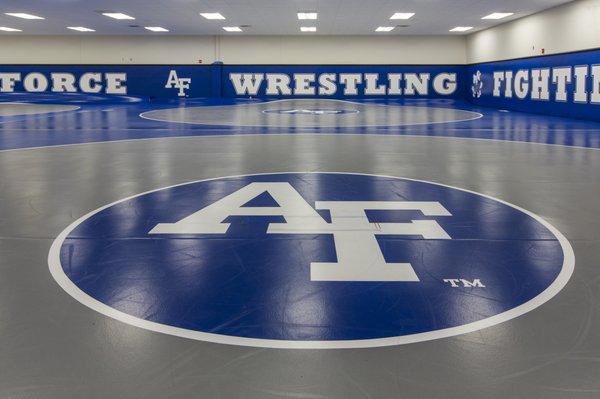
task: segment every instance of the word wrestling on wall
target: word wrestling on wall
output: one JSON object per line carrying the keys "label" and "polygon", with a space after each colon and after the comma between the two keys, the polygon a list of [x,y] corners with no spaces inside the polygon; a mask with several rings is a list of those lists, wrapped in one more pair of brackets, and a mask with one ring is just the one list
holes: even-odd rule
{"label": "word wrestling on wall", "polygon": [[319,75],[312,73],[296,73],[292,74],[280,73],[229,73],[229,79],[237,96],[257,95],[276,96],[334,96],[339,93],[345,96],[380,96],[384,95],[393,96],[427,96],[431,94],[442,96],[447,96],[455,93],[458,85],[456,73],[441,73],[432,77],[430,73],[389,73],[382,77],[379,73],[324,73]]}
{"label": "word wrestling on wall", "polygon": [[241,66],[224,66],[221,75],[223,97],[319,97],[340,98],[349,97],[356,98],[377,96],[449,98],[464,97],[465,66],[373,66],[363,66],[339,65],[335,66],[303,65],[283,65]]}

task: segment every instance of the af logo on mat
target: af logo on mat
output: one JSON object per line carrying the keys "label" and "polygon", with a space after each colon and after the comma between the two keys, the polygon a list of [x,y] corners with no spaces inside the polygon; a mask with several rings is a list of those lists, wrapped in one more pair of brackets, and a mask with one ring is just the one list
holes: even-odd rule
{"label": "af logo on mat", "polygon": [[317,116],[324,115],[332,115],[353,114],[357,114],[361,111],[356,110],[346,109],[270,109],[261,111],[266,114],[272,114],[295,115],[313,115]]}
{"label": "af logo on mat", "polygon": [[282,173],[229,177],[193,182],[144,193],[109,204],[75,221],[54,241],[49,256],[50,271],[58,283],[71,295],[89,307],[111,317],[136,326],[173,335],[214,342],[264,347],[293,348],[340,348],[394,345],[446,337],[486,328],[528,312],[558,294],[573,273],[574,257],[570,244],[560,232],[537,215],[492,197],[435,183],[384,176],[341,173]]}

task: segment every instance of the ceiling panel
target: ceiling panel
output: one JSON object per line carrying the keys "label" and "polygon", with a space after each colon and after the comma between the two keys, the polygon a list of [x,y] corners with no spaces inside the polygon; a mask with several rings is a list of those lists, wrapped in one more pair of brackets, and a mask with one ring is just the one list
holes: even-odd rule
{"label": "ceiling panel", "polygon": [[[83,34],[67,30],[66,26],[84,26],[97,30],[92,35],[131,34],[232,35],[221,30],[223,26],[247,25],[241,35],[298,35],[300,26],[318,26],[317,34],[336,35],[359,35],[380,34],[373,31],[378,26],[408,25],[383,34],[387,35],[402,34],[421,35],[452,34],[447,31],[454,26],[474,26],[476,31],[568,2],[563,0],[320,0],[120,0],[1,0],[0,5],[0,26],[22,29],[24,34]],[[135,17],[135,21],[118,21],[103,16],[97,11],[109,11],[122,12]],[[297,21],[296,12],[314,9],[319,13],[318,21]],[[3,15],[7,12],[24,12],[42,16],[46,20],[25,20]],[[499,21],[481,20],[482,17],[493,12],[514,12],[515,16]],[[210,21],[200,17],[199,12],[220,12],[226,17],[226,21]],[[395,12],[415,12],[415,16],[407,21],[390,21],[389,17]],[[143,29],[144,26],[161,26],[169,29],[170,33],[152,33]],[[4,35],[15,34],[0,32]]]}

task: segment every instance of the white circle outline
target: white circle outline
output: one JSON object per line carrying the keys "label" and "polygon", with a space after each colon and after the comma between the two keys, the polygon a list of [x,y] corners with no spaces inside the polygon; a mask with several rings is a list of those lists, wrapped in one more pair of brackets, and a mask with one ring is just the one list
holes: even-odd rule
{"label": "white circle outline", "polygon": [[[223,344],[265,348],[288,349],[335,349],[368,348],[400,345],[450,337],[484,329],[515,318],[531,311],[545,303],[559,293],[569,281],[574,271],[575,261],[574,251],[569,241],[558,229],[536,214],[511,203],[477,192],[431,181],[393,176],[361,173],[339,172],[280,172],[234,175],[192,181],[151,190],[112,202],[86,214],[73,222],[55,238],[51,246],[48,256],[49,272],[62,289],[82,304],[102,314],[127,324],[148,330],[190,339]],[[511,207],[533,218],[549,230],[560,243],[563,253],[563,263],[560,273],[547,288],[535,297],[524,303],[509,310],[481,320],[459,326],[402,336],[359,340],[303,341],[279,340],[241,337],[209,333],[181,328],[141,319],[115,309],[95,299],[84,292],[71,281],[64,272],[60,260],[60,251],[66,237],[78,226],[92,216],[119,203],[159,191],[202,182],[231,178],[271,175],[302,174],[334,174],[379,177],[426,183],[457,190],[490,199]]]}

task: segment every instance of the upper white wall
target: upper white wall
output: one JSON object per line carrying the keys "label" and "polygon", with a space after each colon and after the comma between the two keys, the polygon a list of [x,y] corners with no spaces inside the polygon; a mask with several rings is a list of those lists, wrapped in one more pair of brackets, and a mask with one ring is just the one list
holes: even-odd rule
{"label": "upper white wall", "polygon": [[220,37],[220,48],[222,59],[226,64],[390,64],[463,64],[466,60],[466,47],[465,38],[460,36],[376,36],[316,36],[310,37],[288,36],[268,36]]}
{"label": "upper white wall", "polygon": [[596,48],[600,48],[600,0],[580,0],[489,29],[472,34],[467,37],[467,58],[469,63],[475,63],[541,55],[544,48],[546,54],[551,54]]}
{"label": "upper white wall", "polygon": [[213,37],[189,36],[157,36],[151,37],[137,36],[35,36],[15,35],[15,36],[0,36],[0,64],[193,64],[202,59],[204,63],[212,63],[215,58],[215,43]]}
{"label": "upper white wall", "polygon": [[0,64],[196,64],[201,60],[206,65],[218,60],[231,64],[459,64],[491,61],[539,55],[543,49],[549,54],[595,48],[600,48],[600,0],[579,0],[546,11],[469,35],[418,36],[406,35],[356,36],[236,36],[232,35],[222,36],[191,35],[187,36],[161,35],[128,36],[70,35],[59,36],[43,35],[36,36],[0,34]]}
{"label": "upper white wall", "polygon": [[0,64],[197,64],[200,59],[206,65],[218,60],[228,64],[464,64],[466,60],[466,44],[464,36],[401,36],[395,35],[374,37],[370,36],[221,36],[94,36],[52,36],[0,35]]}

